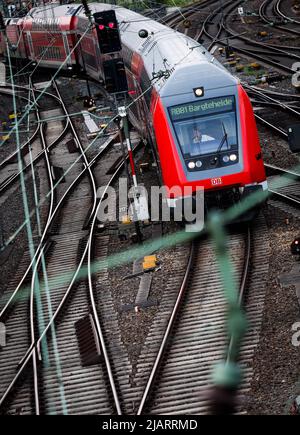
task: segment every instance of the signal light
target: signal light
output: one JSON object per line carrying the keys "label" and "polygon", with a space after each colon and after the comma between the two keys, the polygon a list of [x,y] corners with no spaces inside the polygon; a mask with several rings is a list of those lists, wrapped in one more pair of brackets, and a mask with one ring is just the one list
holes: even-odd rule
{"label": "signal light", "polygon": [[128,87],[125,69],[124,63],[122,59],[118,58],[119,59],[114,59],[108,60],[103,62],[103,66],[105,82],[105,88],[108,93],[113,93],[124,92],[128,91]]}
{"label": "signal light", "polygon": [[97,33],[99,46],[101,54],[106,54],[121,51],[122,47],[120,38],[118,24],[114,10],[106,10],[108,11],[98,12],[93,15],[94,19]]}

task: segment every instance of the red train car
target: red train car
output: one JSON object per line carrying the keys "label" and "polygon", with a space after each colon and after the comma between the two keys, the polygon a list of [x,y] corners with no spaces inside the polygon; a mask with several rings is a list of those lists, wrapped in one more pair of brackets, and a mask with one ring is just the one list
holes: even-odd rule
{"label": "red train car", "polygon": [[[169,207],[176,207],[176,203],[184,194],[184,187],[190,187],[192,197],[199,188],[204,188],[207,204],[217,199],[218,206],[235,202],[254,190],[267,190],[267,183],[255,120],[250,100],[237,78],[233,76],[203,47],[187,36],[121,7],[105,4],[94,3],[89,5],[92,13],[115,9],[122,41],[122,55],[126,68],[130,92],[133,102],[130,108],[131,121],[151,145],[159,166],[163,182],[167,188]],[[114,56],[109,54],[103,57],[99,51],[99,45],[95,29],[89,29],[89,23],[81,5],[65,5],[49,8],[33,9],[19,26],[23,26],[24,40],[24,57],[38,62],[41,66],[57,68],[67,58],[64,68],[80,67],[96,80],[103,79],[102,68],[103,61]],[[73,54],[68,57],[79,38],[81,42]],[[145,29],[145,38],[140,37],[140,29]]]}
{"label": "red train car", "polygon": [[77,20],[76,13],[81,6],[77,5],[63,6],[58,6],[50,5],[45,8],[32,9],[28,15],[24,18],[23,23],[24,44],[28,59],[38,63],[42,67],[51,67],[58,68],[67,57],[67,62],[64,64],[63,69],[70,69],[77,64],[77,53],[72,51],[76,43],[76,34]]}

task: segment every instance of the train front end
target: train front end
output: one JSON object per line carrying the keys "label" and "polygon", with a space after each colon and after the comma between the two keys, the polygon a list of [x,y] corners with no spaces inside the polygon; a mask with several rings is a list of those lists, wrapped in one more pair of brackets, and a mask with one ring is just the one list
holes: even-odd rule
{"label": "train front end", "polygon": [[175,207],[179,197],[179,186],[184,197],[187,188],[194,193],[199,189],[204,188],[206,208],[226,208],[255,190],[267,191],[267,183],[255,119],[249,98],[236,78],[213,63],[203,62],[203,64],[190,65],[177,69],[161,90],[160,95],[156,102],[153,119],[163,179],[168,195],[169,207]]}

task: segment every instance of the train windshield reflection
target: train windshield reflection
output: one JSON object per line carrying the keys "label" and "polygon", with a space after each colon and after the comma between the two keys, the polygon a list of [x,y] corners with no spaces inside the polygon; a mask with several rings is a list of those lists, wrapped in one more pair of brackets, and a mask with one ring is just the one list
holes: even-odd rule
{"label": "train windshield reflection", "polygon": [[198,105],[197,107],[195,103],[172,107],[169,110],[180,147],[185,158],[216,153],[220,151],[232,151],[238,149],[237,126],[235,108],[235,101],[234,97],[226,97],[217,99],[207,100]]}

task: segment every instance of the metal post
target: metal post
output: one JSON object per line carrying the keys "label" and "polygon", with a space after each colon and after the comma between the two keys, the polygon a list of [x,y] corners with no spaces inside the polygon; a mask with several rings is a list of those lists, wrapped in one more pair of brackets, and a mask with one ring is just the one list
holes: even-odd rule
{"label": "metal post", "polygon": [[[89,7],[88,2],[87,0],[83,0],[82,3],[84,8],[85,14],[87,17],[91,25],[93,24],[93,20],[91,11]],[[81,58],[82,56],[83,66],[85,71],[86,79],[87,90],[88,92],[89,98],[91,98],[91,92],[88,77],[86,70],[85,60],[83,54],[81,44],[80,42]]]}
{"label": "metal post", "polygon": [[[130,137],[129,128],[126,108],[127,107],[123,106],[118,108],[118,113],[122,120],[124,133],[130,165],[133,184],[135,190],[134,195],[137,202],[139,197],[138,189],[138,185],[137,180],[134,160],[133,156],[133,152]],[[137,217],[135,209],[135,200],[132,205],[134,214],[134,220],[138,241],[141,242],[142,238],[142,234],[140,228],[139,223],[136,218]]]}
{"label": "metal post", "polygon": [[127,112],[125,106],[123,106],[118,108],[118,111],[121,118],[122,118],[125,137],[127,148],[129,159],[130,165],[133,184],[135,188],[138,188],[136,173],[133,155],[132,147],[130,138],[128,121]]}

